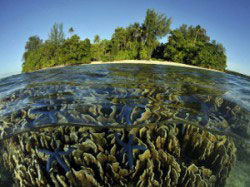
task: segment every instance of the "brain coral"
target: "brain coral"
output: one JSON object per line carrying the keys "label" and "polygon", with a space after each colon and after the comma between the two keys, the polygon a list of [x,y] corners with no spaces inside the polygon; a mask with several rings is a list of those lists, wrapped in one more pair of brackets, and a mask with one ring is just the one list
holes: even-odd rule
{"label": "brain coral", "polygon": [[[236,149],[232,140],[225,136],[215,135],[190,125],[184,125],[184,129],[180,130],[176,124],[160,124],[162,125],[146,126],[139,128],[124,129],[120,128],[106,128],[68,127],[46,128],[31,132],[20,134],[4,142],[4,152],[3,157],[6,167],[14,171],[15,185],[28,187],[33,186],[113,186],[189,186],[223,186],[234,162]],[[48,173],[46,169],[46,164],[50,155],[37,151],[41,149],[53,152],[58,149],[65,151],[74,146],[74,150],[69,154],[60,157],[70,170],[67,172],[56,162],[52,163]],[[129,142],[129,135],[133,135],[133,141],[134,145],[146,147],[146,151],[133,149],[132,153],[134,168],[130,169],[128,161],[127,154],[120,155],[124,148],[116,141],[115,134],[116,132],[122,142]]]}

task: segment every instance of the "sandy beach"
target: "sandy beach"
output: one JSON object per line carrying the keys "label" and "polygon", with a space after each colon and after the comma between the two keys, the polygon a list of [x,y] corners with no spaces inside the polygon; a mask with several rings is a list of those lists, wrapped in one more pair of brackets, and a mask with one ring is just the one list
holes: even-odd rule
{"label": "sandy beach", "polygon": [[[89,64],[73,64],[76,65],[84,65],[101,64],[116,64],[120,63],[127,64],[153,64],[164,65],[175,66],[186,67],[200,69],[212,71],[219,72],[223,72],[218,70],[205,68],[196,66],[190,65],[179,63],[168,61],[164,61],[146,60],[122,60],[120,61],[114,61],[106,62],[98,61],[94,61]],[[72,65],[62,65],[58,66],[48,67],[37,70],[36,71],[48,69],[53,68],[58,68],[63,67],[70,66]]]}
{"label": "sandy beach", "polygon": [[137,64],[155,64],[164,65],[175,66],[186,67],[199,69],[210,70],[208,71],[223,72],[221,71],[220,71],[213,69],[204,68],[196,66],[188,65],[180,63],[173,62],[169,61],[162,61],[146,60],[123,60],[119,61],[106,62],[98,61],[94,61],[90,63],[93,64],[112,64],[123,63],[134,64],[132,63]]}

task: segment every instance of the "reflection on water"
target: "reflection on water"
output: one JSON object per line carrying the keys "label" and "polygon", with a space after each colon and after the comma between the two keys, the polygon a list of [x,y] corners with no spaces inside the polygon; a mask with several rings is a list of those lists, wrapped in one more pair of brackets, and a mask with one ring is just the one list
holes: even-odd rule
{"label": "reflection on water", "polygon": [[79,183],[96,186],[104,185],[160,186],[168,184],[170,186],[207,186],[237,185],[233,181],[238,181],[234,174],[227,180],[229,173],[240,171],[244,173],[242,168],[232,167],[234,163],[249,163],[249,121],[250,101],[249,96],[250,80],[232,75],[202,70],[168,66],[152,65],[118,64],[114,65],[87,65],[52,69],[23,74],[1,79],[0,84],[0,137],[3,157],[1,161],[14,172],[15,184],[21,186],[46,186],[47,184],[73,186]]}

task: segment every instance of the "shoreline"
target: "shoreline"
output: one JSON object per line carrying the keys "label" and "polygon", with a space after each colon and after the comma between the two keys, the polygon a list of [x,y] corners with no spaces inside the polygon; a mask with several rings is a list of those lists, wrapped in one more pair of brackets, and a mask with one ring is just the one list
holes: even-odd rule
{"label": "shoreline", "polygon": [[86,65],[104,64],[148,64],[165,65],[172,66],[185,67],[197,69],[201,69],[210,71],[217,72],[225,73],[224,71],[220,71],[218,70],[205,68],[197,66],[184,64],[170,61],[166,61],[148,60],[121,60],[117,61],[110,61],[106,62],[100,61],[93,61],[88,64],[80,64],[66,65],[62,65],[50,67],[48,67],[33,71],[31,72],[34,72],[42,70],[57,68],[60,68],[69,66]]}
{"label": "shoreline", "polygon": [[[89,64],[116,64],[120,63],[125,64],[150,64],[167,65],[172,66],[187,67],[191,68],[200,69],[211,71],[217,72],[221,72],[225,73],[223,71],[219,71],[219,70],[205,68],[197,66],[189,65],[175,62],[167,61],[148,60],[123,60],[119,61],[113,61],[109,62],[95,61],[94,61]],[[85,65],[84,63],[83,65]]]}
{"label": "shoreline", "polygon": [[86,65],[105,64],[153,64],[173,66],[184,67],[192,68],[197,69],[208,70],[208,71],[224,73],[229,74],[246,78],[250,79],[250,76],[233,71],[229,70],[221,71],[213,69],[205,68],[197,66],[184,64],[170,61],[166,61],[148,60],[121,60],[119,61],[110,61],[106,62],[100,61],[93,61],[88,64],[80,64],[66,65],[62,65],[50,67],[48,67],[33,71],[32,72],[49,69],[56,68],[60,68],[68,66]]}

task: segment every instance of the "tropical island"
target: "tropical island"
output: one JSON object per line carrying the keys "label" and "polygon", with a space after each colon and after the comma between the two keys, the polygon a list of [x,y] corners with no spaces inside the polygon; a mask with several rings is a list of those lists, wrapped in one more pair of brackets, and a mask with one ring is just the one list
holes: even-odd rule
{"label": "tropical island", "polygon": [[[172,19],[162,14],[155,12],[155,10],[148,9],[143,23],[136,22],[125,28],[121,27],[116,28],[110,40],[106,39],[100,39],[99,35],[95,36],[93,43],[88,38],[81,40],[72,27],[69,30],[70,37],[66,39],[63,29],[63,23],[59,24],[55,23],[50,31],[48,39],[45,42],[36,35],[29,38],[25,46],[25,50],[23,57],[22,72],[30,72],[41,69],[50,67],[83,64],[88,64],[94,61],[108,62],[126,60],[149,60],[168,61],[222,71],[225,71],[226,65],[226,58],[225,49],[222,44],[210,39],[206,32],[206,30],[199,25],[195,26],[188,26],[185,24],[174,30],[170,29]],[[168,40],[165,44],[159,41],[163,36],[168,36]]]}

